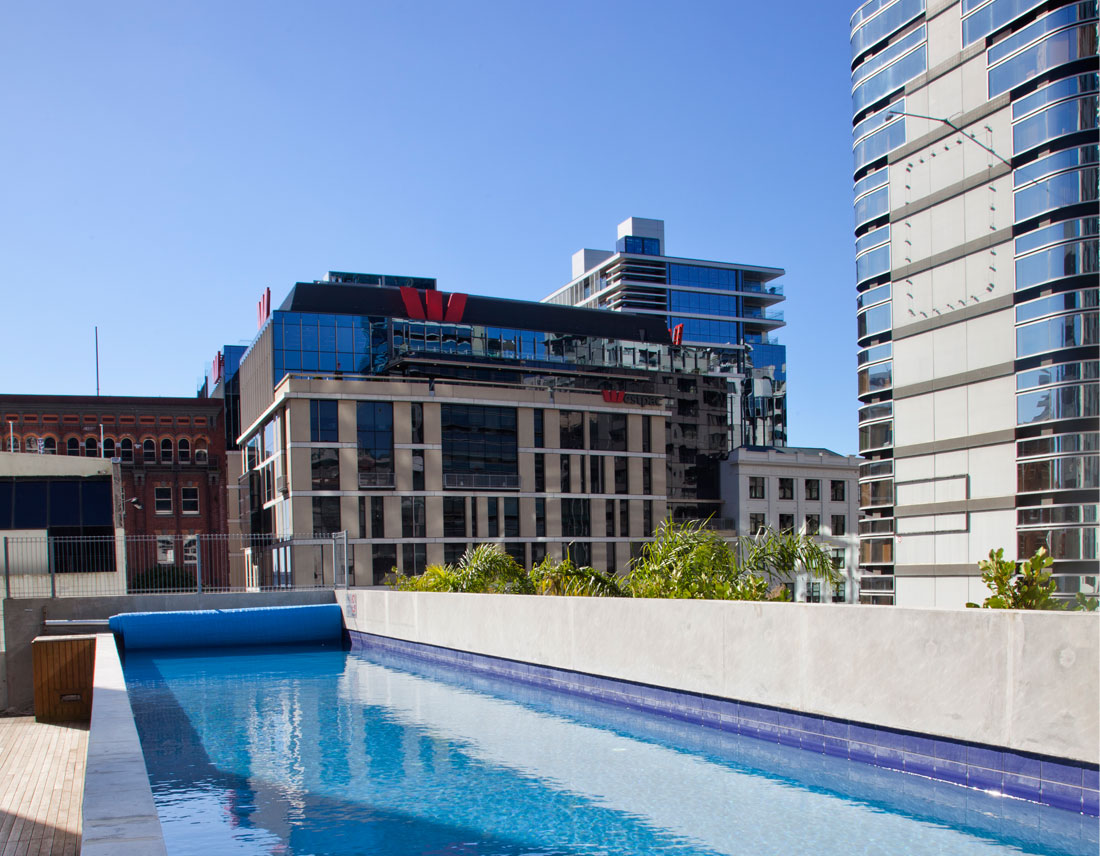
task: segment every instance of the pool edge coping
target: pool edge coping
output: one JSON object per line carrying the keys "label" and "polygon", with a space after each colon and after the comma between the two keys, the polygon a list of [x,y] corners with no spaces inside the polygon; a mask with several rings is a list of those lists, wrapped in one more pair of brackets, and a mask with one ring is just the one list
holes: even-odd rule
{"label": "pool edge coping", "polygon": [[[965,788],[995,793],[1093,817],[1098,817],[1098,790],[1083,781],[1087,771],[1096,779],[1097,765],[927,734],[698,693],[382,635],[348,628],[350,647],[376,647],[420,659],[610,703],[772,743],[777,743],[817,754],[825,754],[884,769],[916,775]],[[1069,768],[1079,770],[1083,785],[1077,786],[1058,779]],[[826,722],[842,726],[845,734],[829,733]],[[932,753],[910,750],[918,743]],[[1016,765],[1016,771],[1009,770],[1005,755]],[[1022,763],[1029,774],[1033,763],[1035,775],[1023,775]]]}
{"label": "pool edge coping", "polygon": [[89,730],[85,771],[80,853],[86,856],[167,856],[167,851],[129,698],[114,635],[110,633],[96,634],[96,643],[91,722]]}

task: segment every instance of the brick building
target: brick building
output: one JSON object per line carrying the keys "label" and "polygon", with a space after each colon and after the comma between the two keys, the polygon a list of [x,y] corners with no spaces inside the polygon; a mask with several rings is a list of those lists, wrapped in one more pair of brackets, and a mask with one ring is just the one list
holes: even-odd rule
{"label": "brick building", "polygon": [[[4,451],[120,459],[122,523],[133,553],[140,536],[148,536],[149,548],[164,554],[153,560],[133,558],[131,569],[157,564],[189,564],[195,561],[189,536],[226,533],[226,522],[224,406],[222,400],[191,398],[19,395],[0,395]],[[185,555],[167,554],[168,545]],[[209,568],[222,567],[226,563],[211,561]],[[228,584],[208,576],[209,584]]]}

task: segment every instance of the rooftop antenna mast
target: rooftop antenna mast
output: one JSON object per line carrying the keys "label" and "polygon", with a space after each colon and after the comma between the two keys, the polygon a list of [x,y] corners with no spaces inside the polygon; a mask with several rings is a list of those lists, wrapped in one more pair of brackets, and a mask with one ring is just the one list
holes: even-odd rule
{"label": "rooftop antenna mast", "polygon": [[95,354],[96,376],[96,397],[100,396],[99,358],[98,345],[98,328],[97,324],[94,328],[95,332]]}

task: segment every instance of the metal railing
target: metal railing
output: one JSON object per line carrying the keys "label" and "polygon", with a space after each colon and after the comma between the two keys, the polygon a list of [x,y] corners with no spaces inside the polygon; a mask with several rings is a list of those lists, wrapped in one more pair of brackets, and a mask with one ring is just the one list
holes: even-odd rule
{"label": "metal railing", "polygon": [[392,488],[395,483],[395,474],[392,472],[385,472],[378,471],[374,472],[358,472],[358,484],[360,489],[381,488]]}
{"label": "metal railing", "polygon": [[213,534],[187,535],[65,537],[41,535],[0,535],[0,565],[4,598],[83,597],[149,593],[228,592],[348,587],[352,581],[346,532],[281,537]]}
{"label": "metal railing", "polygon": [[496,489],[502,489],[519,490],[519,474],[486,474],[464,473],[444,473],[444,488]]}

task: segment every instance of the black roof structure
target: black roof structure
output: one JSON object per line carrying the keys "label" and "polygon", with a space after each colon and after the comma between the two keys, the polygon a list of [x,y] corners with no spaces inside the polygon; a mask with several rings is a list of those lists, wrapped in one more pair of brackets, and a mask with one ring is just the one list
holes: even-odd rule
{"label": "black roof structure", "polygon": [[[519,328],[528,330],[662,344],[673,344],[663,316],[643,315],[472,295],[467,296],[460,324]],[[315,283],[296,283],[280,307],[278,311],[410,318],[400,287]],[[416,292],[423,306],[424,292]],[[445,300],[451,296],[445,293],[441,296]]]}

